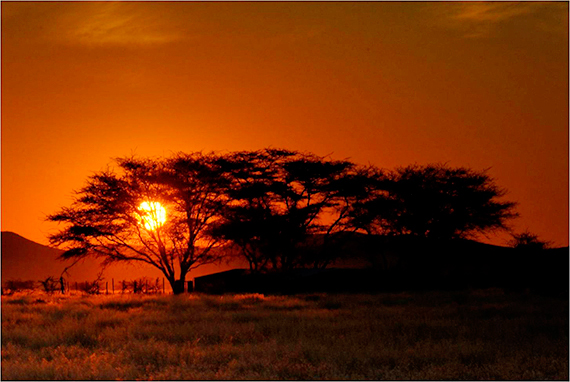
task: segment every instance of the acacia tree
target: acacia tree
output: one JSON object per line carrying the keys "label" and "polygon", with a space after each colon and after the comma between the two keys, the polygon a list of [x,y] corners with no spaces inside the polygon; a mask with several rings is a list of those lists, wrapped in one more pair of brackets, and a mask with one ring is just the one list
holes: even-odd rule
{"label": "acacia tree", "polygon": [[255,272],[267,269],[270,264],[270,259],[276,257],[271,255],[278,246],[279,240],[279,232],[275,229],[280,217],[277,195],[280,188],[279,181],[282,162],[296,153],[286,150],[267,149],[263,150],[232,153],[220,159],[231,181],[231,187],[226,188],[231,201],[226,208],[223,221],[216,228],[212,234],[238,247],[238,256],[247,260],[251,270]]}
{"label": "acacia tree", "polygon": [[358,174],[352,170],[356,167],[351,162],[330,160],[315,155],[280,149],[266,149],[261,151],[236,153],[226,158],[228,162],[227,168],[231,168],[232,187],[228,188],[229,196],[233,201],[227,210],[222,223],[218,228],[216,234],[238,246],[243,257],[247,259],[252,270],[264,270],[268,268],[286,270],[301,266],[326,267],[332,260],[330,246],[339,233],[347,229],[346,222],[349,216],[349,200],[355,193]]}
{"label": "acacia tree", "polygon": [[523,232],[518,234],[512,234],[512,239],[507,243],[512,247],[520,251],[525,252],[538,252],[550,248],[551,244],[550,242],[539,239],[538,235],[534,234],[527,230]]}
{"label": "acacia tree", "polygon": [[507,192],[498,187],[485,171],[478,172],[464,167],[452,168],[442,164],[422,166],[415,165],[399,168],[392,172],[378,173],[378,189],[365,201],[352,210],[353,224],[367,232],[386,235],[398,235],[405,234],[422,237],[447,240],[457,238],[467,238],[479,233],[484,233],[495,230],[506,230],[508,220],[518,216],[514,211],[515,203],[499,200]]}
{"label": "acacia tree", "polygon": [[48,220],[65,224],[61,231],[49,237],[51,244],[65,247],[66,251],[60,256],[64,259],[92,256],[102,258],[105,263],[118,261],[143,262],[159,269],[168,280],[175,294],[183,292],[186,274],[198,266],[219,260],[219,256],[213,250],[220,242],[207,233],[216,222],[227,201],[224,190],[226,184],[215,154],[178,154],[175,158],[158,160],[125,158],[117,160],[120,172],[104,171],[90,177],[85,187],[78,191],[75,200],[70,207],[65,207],[58,213],[48,216]]}

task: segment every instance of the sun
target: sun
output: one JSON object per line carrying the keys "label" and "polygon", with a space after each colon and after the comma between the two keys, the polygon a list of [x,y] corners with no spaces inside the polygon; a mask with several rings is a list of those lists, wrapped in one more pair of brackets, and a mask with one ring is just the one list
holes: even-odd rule
{"label": "sun", "polygon": [[164,207],[158,202],[142,202],[138,208],[139,211],[141,211],[140,216],[141,224],[144,225],[144,228],[150,231],[155,230],[164,224],[166,220],[166,211]]}

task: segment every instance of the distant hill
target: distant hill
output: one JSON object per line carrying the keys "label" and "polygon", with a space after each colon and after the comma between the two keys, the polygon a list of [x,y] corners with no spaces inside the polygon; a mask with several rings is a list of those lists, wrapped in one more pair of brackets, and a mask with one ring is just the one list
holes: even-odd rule
{"label": "distant hill", "polygon": [[[282,293],[317,292],[360,292],[430,290],[457,290],[471,288],[487,288],[496,287],[514,291],[532,290],[537,292],[560,296],[568,296],[569,254],[568,247],[536,251],[519,250],[467,240],[457,240],[441,241],[411,236],[392,237],[356,234],[347,236],[330,249],[340,259],[326,269],[297,269],[286,271],[271,271],[266,274],[254,274],[243,268],[196,278],[196,290],[213,293],[236,292]],[[316,243],[320,237],[314,237]]]}
{"label": "distant hill", "polygon": [[377,236],[357,235],[347,242],[342,250],[369,262],[372,268],[377,270],[388,285],[400,284],[401,286],[421,288],[429,284],[436,288],[455,287],[487,287],[492,286],[520,289],[528,288],[568,291],[569,267],[569,248],[565,247],[536,251],[528,251],[482,243],[471,240],[460,239],[447,241],[430,240],[423,238],[408,236],[387,237]]}
{"label": "distant hill", "polygon": [[[525,288],[555,290],[564,293],[568,292],[569,256],[569,247],[553,249],[532,253],[521,252],[510,248],[486,244],[468,240],[441,242],[405,236],[388,238],[379,236],[358,234],[350,237],[341,245],[335,246],[339,260],[330,265],[332,269],[319,277],[328,277],[330,285],[357,281],[362,278],[372,280],[376,288],[384,289],[463,288],[468,287],[481,288],[494,286],[521,289]],[[17,279],[38,281],[49,276],[59,276],[66,266],[73,262],[57,260],[63,251],[36,243],[12,232],[1,232],[1,243],[2,281]],[[162,278],[162,273],[156,269],[141,263],[120,263],[108,267],[103,275],[106,280],[131,280],[143,277]],[[69,282],[94,280],[101,268],[97,259],[86,259],[71,268],[67,277]],[[187,276],[187,280],[233,269],[248,267],[242,262],[233,260],[229,263],[220,265],[206,265],[194,270]],[[318,279],[318,283],[324,283],[325,279]],[[357,273],[358,268],[365,273]]]}
{"label": "distant hill", "polygon": [[44,278],[50,275],[59,275],[70,262],[65,263],[55,260],[63,251],[36,243],[12,232],[1,232],[1,267],[3,279],[37,279]]}
{"label": "distant hill", "polygon": [[[2,231],[1,236],[1,259],[2,281],[18,279],[23,280],[33,280],[37,281],[52,276],[59,277],[62,271],[74,261],[68,260],[64,261],[58,260],[62,250],[39,244],[23,237],[13,232]],[[162,278],[163,274],[158,270],[143,263],[135,262],[131,264],[123,263],[113,264],[105,269],[103,275],[106,280],[131,280],[143,277],[154,278]],[[101,269],[99,259],[84,259],[68,270],[68,281],[73,282],[90,281],[96,278]],[[194,277],[234,268],[234,265],[206,265],[193,270],[186,280],[190,280]]]}

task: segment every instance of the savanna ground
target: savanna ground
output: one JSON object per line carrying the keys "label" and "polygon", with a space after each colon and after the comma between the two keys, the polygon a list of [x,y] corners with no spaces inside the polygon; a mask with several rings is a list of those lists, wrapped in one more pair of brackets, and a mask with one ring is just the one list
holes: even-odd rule
{"label": "savanna ground", "polygon": [[304,379],[421,379],[428,380],[555,379],[568,380],[568,300],[525,293],[509,293],[494,289],[480,291],[412,293],[408,294],[263,296],[258,294],[214,296],[203,295],[161,296],[83,296],[37,295],[2,297],[2,380],[37,380],[52,379],[88,380],[95,379],[156,379],[160,380],[219,379],[241,380]]}

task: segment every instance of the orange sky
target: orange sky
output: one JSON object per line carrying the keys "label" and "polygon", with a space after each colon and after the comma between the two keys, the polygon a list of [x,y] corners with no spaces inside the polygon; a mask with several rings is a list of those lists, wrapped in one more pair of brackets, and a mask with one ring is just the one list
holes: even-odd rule
{"label": "orange sky", "polygon": [[[58,226],[44,221],[45,216],[71,203],[74,190],[83,186],[87,176],[111,164],[111,158],[131,155],[160,156],[179,151],[217,151],[284,147],[389,168],[414,163],[447,162],[453,166],[468,166],[478,170],[487,168],[500,186],[509,189],[507,199],[518,202],[521,217],[514,222],[515,231],[529,230],[559,246],[568,246],[568,3],[266,3],[169,3],[2,2],[2,230],[14,231],[41,244]],[[488,237],[485,241],[504,245],[505,235]]]}

